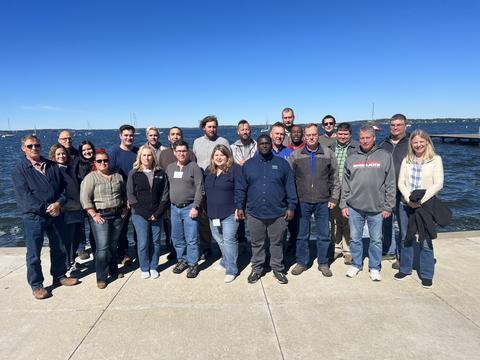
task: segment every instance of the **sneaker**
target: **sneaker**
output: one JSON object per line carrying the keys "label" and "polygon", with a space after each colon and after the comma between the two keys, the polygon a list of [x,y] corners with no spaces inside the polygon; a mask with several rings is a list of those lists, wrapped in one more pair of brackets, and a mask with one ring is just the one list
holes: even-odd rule
{"label": "sneaker", "polygon": [[177,257],[175,250],[171,251],[167,256],[167,260],[175,260]]}
{"label": "sneaker", "polygon": [[300,264],[296,264],[294,268],[291,270],[291,274],[297,276],[295,275],[299,275],[308,269],[304,266]]}
{"label": "sneaker", "polygon": [[372,281],[377,281],[377,282],[382,280],[382,278],[379,270],[375,269],[371,269],[370,272],[370,277]]}
{"label": "sneaker", "polygon": [[150,278],[150,272],[148,271],[142,271],[141,273],[141,277],[142,279],[146,279]]}
{"label": "sneaker", "polygon": [[393,264],[392,262],[392,269],[399,270],[400,268],[400,263],[397,259]]}
{"label": "sneaker", "polygon": [[432,287],[433,283],[432,279],[421,279],[422,287],[428,289]]}
{"label": "sneaker", "polygon": [[173,273],[178,274],[182,273],[182,272],[188,268],[188,266],[186,262],[180,261],[181,262],[177,262],[173,269]]}
{"label": "sneaker", "polygon": [[360,269],[352,265],[348,270],[346,274],[347,277],[352,278],[356,277],[360,271]]}
{"label": "sneaker", "polygon": [[155,279],[159,277],[159,272],[157,270],[153,269],[154,270],[150,270],[150,277],[151,279]]}
{"label": "sneaker", "polygon": [[224,282],[226,283],[230,283],[234,281],[236,277],[233,275],[225,275]]}
{"label": "sneaker", "polygon": [[277,280],[280,284],[287,284],[288,282],[288,280],[285,274],[284,273],[279,271],[273,270],[273,275]]}
{"label": "sneaker", "polygon": [[255,283],[260,279],[262,275],[258,273],[256,273],[253,269],[247,279],[248,283],[252,283],[251,284]]}
{"label": "sneaker", "polygon": [[84,250],[82,250],[78,252],[78,255],[79,259],[84,260],[86,260],[90,258],[90,257],[89,253]]}
{"label": "sneaker", "polygon": [[188,267],[187,275],[187,278],[196,278],[198,274],[198,265],[196,264]]}
{"label": "sneaker", "polygon": [[325,265],[320,266],[319,264],[318,269],[322,274],[323,276],[327,277],[331,277],[333,274],[329,267]]}
{"label": "sneaker", "polygon": [[38,288],[33,291],[33,296],[38,300],[46,299],[46,298],[50,297],[50,295],[46,289],[43,286]]}
{"label": "sneaker", "polygon": [[396,259],[396,255],[394,254],[386,254],[382,256],[382,261],[385,260],[394,260]]}
{"label": "sneaker", "polygon": [[352,263],[353,258],[352,257],[350,254],[346,254],[344,257],[344,264],[347,265],[351,265]]}
{"label": "sneaker", "polygon": [[398,271],[400,272],[398,272],[394,275],[394,279],[400,281],[401,281],[407,278],[408,277],[410,277],[410,274],[406,274],[402,272]]}

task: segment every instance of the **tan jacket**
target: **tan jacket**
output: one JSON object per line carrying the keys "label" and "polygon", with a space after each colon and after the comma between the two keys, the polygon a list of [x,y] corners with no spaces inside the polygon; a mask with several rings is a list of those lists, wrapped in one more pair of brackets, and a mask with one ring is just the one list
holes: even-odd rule
{"label": "tan jacket", "polygon": [[[422,168],[421,189],[425,189],[426,193],[421,200],[422,205],[423,204],[435,195],[443,188],[444,176],[443,165],[441,157],[437,155],[433,159],[424,163]],[[407,162],[407,158],[404,158],[401,164],[398,182],[398,187],[403,197],[403,202],[408,203],[411,192],[410,189],[410,177],[413,164]]]}

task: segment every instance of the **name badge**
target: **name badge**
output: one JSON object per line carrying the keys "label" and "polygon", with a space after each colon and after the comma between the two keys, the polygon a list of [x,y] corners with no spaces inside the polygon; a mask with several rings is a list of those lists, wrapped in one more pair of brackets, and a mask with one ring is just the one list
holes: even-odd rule
{"label": "name badge", "polygon": [[213,226],[218,227],[222,226],[221,225],[221,223],[220,219],[212,219]]}
{"label": "name badge", "polygon": [[278,168],[278,165],[272,165],[272,169],[275,170],[279,169]]}
{"label": "name badge", "polygon": [[173,177],[177,179],[181,179],[183,176],[183,171],[176,171],[175,170],[174,175]]}

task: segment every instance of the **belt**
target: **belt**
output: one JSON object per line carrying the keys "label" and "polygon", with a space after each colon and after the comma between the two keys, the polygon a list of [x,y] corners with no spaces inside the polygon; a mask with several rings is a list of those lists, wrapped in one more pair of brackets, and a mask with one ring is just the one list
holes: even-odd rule
{"label": "belt", "polygon": [[183,203],[177,204],[173,204],[175,207],[180,208],[184,208],[188,206],[194,202],[192,201],[190,202]]}
{"label": "belt", "polygon": [[97,209],[97,212],[101,214],[109,212],[115,213],[121,209],[121,207],[111,207],[113,208]]}

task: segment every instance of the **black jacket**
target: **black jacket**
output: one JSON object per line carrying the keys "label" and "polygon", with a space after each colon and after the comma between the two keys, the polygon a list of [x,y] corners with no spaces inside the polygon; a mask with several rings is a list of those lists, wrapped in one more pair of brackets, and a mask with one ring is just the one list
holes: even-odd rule
{"label": "black jacket", "polygon": [[166,173],[160,169],[154,170],[154,177],[152,186],[151,188],[147,176],[141,171],[133,170],[130,171],[127,182],[127,194],[128,200],[133,208],[134,212],[147,220],[153,215],[155,218],[159,218],[165,210],[169,200],[169,188]]}
{"label": "black jacket", "polygon": [[[434,196],[417,209],[409,208],[409,213],[408,228],[406,238],[406,245],[410,245],[418,232],[418,240],[421,242],[427,238],[433,239],[437,238],[436,225],[443,227],[447,225],[451,222],[452,214],[446,205],[441,202],[441,200]],[[412,192],[410,196],[410,201],[418,203],[426,191],[419,189]]]}
{"label": "black jacket", "polygon": [[396,184],[398,184],[398,180],[401,164],[403,160],[407,154],[409,143],[409,139],[410,135],[408,132],[405,137],[404,137],[395,145],[391,140],[390,135],[386,138],[380,143],[380,147],[385,150],[392,154],[395,171],[396,180]]}
{"label": "black jacket", "polygon": [[65,188],[65,194],[67,199],[66,203],[62,207],[62,212],[71,211],[76,211],[82,209],[80,202],[80,185],[73,168],[69,166],[65,167],[65,166],[58,165],[59,168],[64,180]]}

